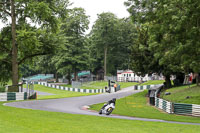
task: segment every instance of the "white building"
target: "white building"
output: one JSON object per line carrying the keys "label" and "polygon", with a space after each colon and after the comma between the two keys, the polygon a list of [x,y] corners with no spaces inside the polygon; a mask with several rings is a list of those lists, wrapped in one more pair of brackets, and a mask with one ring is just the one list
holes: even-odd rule
{"label": "white building", "polygon": [[120,82],[129,82],[138,81],[138,82],[142,81],[146,81],[151,80],[151,76],[150,78],[147,73],[144,77],[136,75],[136,73],[135,73],[131,70],[117,70],[117,81]]}

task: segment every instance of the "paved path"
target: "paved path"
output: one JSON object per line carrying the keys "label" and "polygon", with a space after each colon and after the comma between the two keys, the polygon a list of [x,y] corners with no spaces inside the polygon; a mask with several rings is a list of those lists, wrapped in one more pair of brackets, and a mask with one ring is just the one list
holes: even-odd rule
{"label": "paved path", "polygon": [[[27,101],[19,102],[15,102],[7,103],[4,105],[14,107],[32,109],[41,110],[57,112],[62,112],[66,113],[79,114],[90,115],[101,116],[95,111],[91,111],[86,109],[85,106],[105,102],[112,99],[113,98],[117,98],[117,99],[136,93],[141,92],[135,90],[131,87],[129,87],[125,89],[114,93],[108,94],[103,94],[87,96],[78,97],[66,98],[59,99],[39,100]],[[115,115],[105,116],[107,115],[101,115],[102,117],[106,117],[122,119],[135,120],[147,121],[160,122],[170,123],[183,124],[196,125],[200,125],[200,123],[193,123],[177,122],[160,120],[156,119],[152,119],[140,118],[123,116]]]}

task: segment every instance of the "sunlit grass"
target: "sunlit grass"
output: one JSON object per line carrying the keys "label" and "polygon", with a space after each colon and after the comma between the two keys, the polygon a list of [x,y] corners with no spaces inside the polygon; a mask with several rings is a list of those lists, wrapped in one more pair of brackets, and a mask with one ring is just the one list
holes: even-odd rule
{"label": "sunlit grass", "polygon": [[[160,111],[156,108],[154,106],[150,106],[148,103],[148,98],[146,97],[147,91],[145,91],[140,93],[139,93],[123,98],[117,100],[116,103],[116,107],[114,111],[113,110],[113,114],[125,115],[126,116],[140,117],[145,118],[158,119],[171,121],[175,121],[190,122],[200,123],[200,118],[197,117],[181,116],[176,115],[172,114],[168,114],[162,111]],[[103,105],[103,103],[102,104],[92,105],[91,108],[98,111]]]}
{"label": "sunlit grass", "polygon": [[150,80],[141,84],[139,85],[149,85],[162,84],[166,81],[164,80]]}
{"label": "sunlit grass", "polygon": [[[166,92],[170,92],[172,94],[168,95],[164,95],[164,92],[162,93],[163,95],[162,95],[164,99],[174,102],[179,103],[183,103],[196,104],[200,104],[200,86],[192,85],[189,85],[185,86],[177,87],[166,90]],[[185,98],[188,97],[190,98]]]}
{"label": "sunlit grass", "polygon": [[152,122],[137,121],[118,119],[108,118],[95,116],[81,115],[70,114],[64,113],[44,111],[35,110],[27,109],[22,109],[11,107],[3,106],[1,101],[0,103],[0,132],[3,133],[134,133],[156,133],[160,132],[165,133],[196,133],[200,131],[200,126],[190,125],[172,124],[168,123]]}
{"label": "sunlit grass", "polygon": [[58,89],[54,88],[52,88],[40,85],[34,85],[34,90],[41,91],[41,92],[45,92],[53,94],[54,95],[38,95],[37,99],[50,99],[59,98],[74,97],[83,96],[90,95],[94,95],[94,93],[88,93],[74,92],[63,90]]}

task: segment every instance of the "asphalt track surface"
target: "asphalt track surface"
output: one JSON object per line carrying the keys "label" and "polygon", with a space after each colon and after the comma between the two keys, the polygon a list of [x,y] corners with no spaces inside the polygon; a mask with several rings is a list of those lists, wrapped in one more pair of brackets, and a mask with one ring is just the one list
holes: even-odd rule
{"label": "asphalt track surface", "polygon": [[127,88],[126,88],[117,92],[108,94],[109,93],[96,95],[87,96],[75,97],[58,99],[38,100],[27,101],[17,102],[5,103],[4,105],[13,107],[29,109],[38,110],[50,111],[55,112],[61,112],[75,114],[91,115],[105,117],[115,118],[119,119],[136,120],[145,121],[156,122],[173,123],[177,124],[194,125],[200,125],[200,123],[190,123],[182,122],[168,121],[155,119],[141,118],[131,117],[125,116],[113,115],[113,114],[108,116],[106,115],[99,115],[98,112],[89,110],[88,111],[87,106],[100,103],[106,102],[112,99],[113,98],[117,98],[117,99],[131,95],[142,91],[134,90],[134,88],[133,87],[129,87]]}

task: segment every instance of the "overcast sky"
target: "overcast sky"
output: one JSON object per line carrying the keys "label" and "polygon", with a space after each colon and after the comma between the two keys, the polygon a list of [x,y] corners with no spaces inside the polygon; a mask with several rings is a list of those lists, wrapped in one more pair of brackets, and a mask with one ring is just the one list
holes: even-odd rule
{"label": "overcast sky", "polygon": [[[97,18],[97,14],[99,14],[103,12],[111,12],[115,14],[118,18],[122,18],[130,16],[129,15],[129,13],[127,11],[125,5],[124,7],[124,2],[128,0],[70,0],[70,2],[74,2],[73,7],[81,7],[85,9],[86,11],[86,15],[90,16],[90,27],[89,25],[90,29]],[[0,30],[3,26],[3,25],[0,21]]]}
{"label": "overcast sky", "polygon": [[101,14],[103,12],[111,12],[115,14],[118,18],[122,18],[130,16],[129,15],[129,14],[125,6],[124,7],[124,2],[128,0],[71,0],[69,1],[74,3],[73,6],[76,7],[81,7],[85,9],[86,10],[86,14],[90,16],[90,27],[89,25],[90,29],[97,18],[97,14]]}

